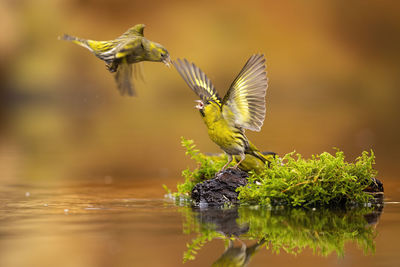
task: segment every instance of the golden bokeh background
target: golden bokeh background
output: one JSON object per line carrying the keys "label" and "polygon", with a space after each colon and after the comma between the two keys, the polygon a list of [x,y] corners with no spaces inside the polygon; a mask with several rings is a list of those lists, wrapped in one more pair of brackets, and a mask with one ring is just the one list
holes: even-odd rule
{"label": "golden bokeh background", "polygon": [[194,140],[203,152],[220,152],[219,148],[209,140],[205,127],[194,105],[196,97],[173,68],[169,69],[160,63],[144,62],[145,82],[136,82],[138,98],[121,97],[116,89],[113,77],[106,71],[104,63],[82,48],[56,38],[64,33],[97,40],[113,39],[138,22],[146,24],[145,37],[166,46],[173,59],[184,57],[196,63],[211,79],[222,96],[234,78],[250,55],[257,52],[265,53],[268,65],[269,87],[267,94],[267,116],[261,133],[248,132],[247,136],[262,150],[269,150],[282,154],[295,150],[307,157],[325,151],[333,152],[333,147],[339,147],[352,160],[364,150],[374,149],[381,178],[396,182],[397,165],[399,161],[400,61],[399,45],[400,33],[399,3],[383,1],[174,1],[38,0],[34,1],[4,0],[0,2],[0,124],[0,161],[1,179],[5,182],[81,179],[101,179],[109,177],[117,179],[143,179],[158,177],[171,184],[180,179],[181,170],[194,164],[186,158],[180,143],[181,136]]}

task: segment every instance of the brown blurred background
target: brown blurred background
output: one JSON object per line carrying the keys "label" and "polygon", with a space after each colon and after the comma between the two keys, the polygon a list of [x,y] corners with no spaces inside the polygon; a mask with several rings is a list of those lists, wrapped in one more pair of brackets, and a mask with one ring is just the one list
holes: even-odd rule
{"label": "brown blurred background", "polygon": [[144,63],[146,82],[136,82],[138,98],[120,97],[113,79],[101,61],[84,49],[70,43],[57,40],[64,33],[97,40],[113,39],[138,22],[146,24],[145,36],[167,47],[173,59],[184,57],[195,62],[211,79],[222,96],[250,54],[263,51],[267,58],[270,85],[267,94],[267,116],[261,133],[248,132],[248,137],[262,150],[269,150],[282,154],[295,150],[307,156],[325,151],[333,152],[333,147],[339,147],[352,160],[364,150],[374,149],[377,157],[377,168],[383,180],[396,183],[400,144],[398,138],[400,131],[399,117],[400,79],[399,70],[400,8],[396,1],[351,1],[174,1],[38,0],[34,1],[4,0],[0,2],[0,172],[1,182],[76,179],[101,179],[108,177],[134,179],[160,178],[171,184],[180,179],[180,170],[193,165],[185,156],[180,144],[180,136],[195,140],[201,150],[207,152],[221,152],[210,140],[193,102],[197,98],[173,69],[169,69],[160,63]]}

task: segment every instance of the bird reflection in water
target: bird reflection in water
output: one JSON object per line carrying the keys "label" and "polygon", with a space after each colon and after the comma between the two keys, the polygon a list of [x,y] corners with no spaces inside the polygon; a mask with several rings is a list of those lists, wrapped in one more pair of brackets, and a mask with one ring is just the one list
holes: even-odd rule
{"label": "bird reflection in water", "polygon": [[[194,209],[198,221],[203,225],[211,225],[215,226],[214,230],[222,235],[222,238],[228,243],[224,252],[213,264],[212,266],[246,266],[252,257],[265,242],[265,240],[263,239],[250,246],[246,245],[246,243],[239,238],[239,236],[247,233],[250,227],[246,223],[241,225],[236,222],[239,217],[238,209],[236,208],[226,209],[210,208],[208,209]],[[239,245],[235,246],[235,240],[238,241]]]}
{"label": "bird reflection in water", "polygon": [[263,239],[248,247],[244,242],[239,239],[241,245],[235,247],[233,241],[229,238],[229,244],[222,256],[211,265],[215,267],[230,266],[247,266],[247,265],[251,258],[266,241]]}

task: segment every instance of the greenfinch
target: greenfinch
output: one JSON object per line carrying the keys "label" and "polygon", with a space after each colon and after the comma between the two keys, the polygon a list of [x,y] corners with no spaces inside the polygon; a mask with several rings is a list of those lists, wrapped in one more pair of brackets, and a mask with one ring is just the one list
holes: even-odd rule
{"label": "greenfinch", "polygon": [[143,24],[137,24],[129,29],[119,37],[113,40],[103,41],[99,41],[83,39],[65,34],[62,38],[64,40],[70,41],[88,49],[90,51],[97,57],[105,62],[107,68],[111,73],[115,73],[115,79],[121,95],[135,96],[134,86],[132,83],[132,64],[144,61],[149,61],[162,62],[169,67],[171,62],[169,54],[166,48],[159,44],[149,40],[144,37],[143,33],[145,25]]}
{"label": "greenfinch", "polygon": [[[261,153],[248,139],[245,134],[245,129],[249,129],[255,131],[260,131],[264,121],[266,111],[265,104],[265,96],[268,85],[268,81],[265,69],[265,59],[263,54],[256,54],[250,57],[240,72],[231,85],[224,98],[220,98],[214,86],[206,75],[193,63],[189,63],[186,59],[174,61],[173,64],[179,73],[188,85],[200,98],[197,102],[196,108],[199,109],[201,116],[207,127],[209,136],[228,156],[228,161],[221,170],[225,169],[233,159],[234,154],[240,156],[240,160],[237,163],[234,168],[237,168],[245,158],[247,154],[256,157],[264,163],[268,161],[266,156]],[[268,154],[276,154],[272,152]]]}

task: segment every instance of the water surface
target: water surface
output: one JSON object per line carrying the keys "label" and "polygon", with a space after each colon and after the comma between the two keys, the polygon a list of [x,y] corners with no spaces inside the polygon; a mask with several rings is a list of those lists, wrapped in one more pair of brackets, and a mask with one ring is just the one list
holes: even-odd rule
{"label": "water surface", "polygon": [[400,235],[400,204],[392,200],[379,209],[364,208],[345,211],[309,210],[311,211],[282,209],[270,210],[254,207],[242,207],[238,209],[212,210],[200,210],[178,205],[164,198],[161,189],[153,189],[160,181],[119,183],[105,179],[105,183],[83,183],[71,182],[67,184],[19,184],[5,185],[0,188],[0,266],[213,266],[240,266],[246,263],[250,266],[354,266],[397,266],[399,257],[398,239]]}

